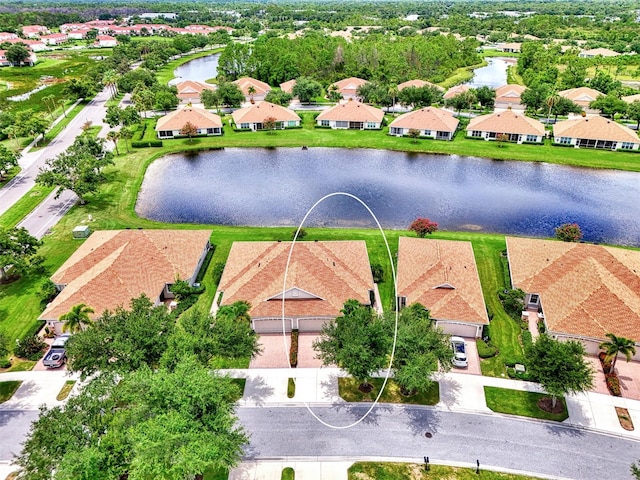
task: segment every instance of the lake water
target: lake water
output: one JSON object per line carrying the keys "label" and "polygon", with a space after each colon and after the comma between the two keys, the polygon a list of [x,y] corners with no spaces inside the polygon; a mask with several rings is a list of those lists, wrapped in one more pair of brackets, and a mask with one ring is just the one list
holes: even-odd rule
{"label": "lake water", "polygon": [[[588,241],[640,246],[640,178],[637,173],[595,170],[538,163],[495,161],[477,158],[358,149],[313,148],[306,151],[290,148],[267,149],[229,148],[195,154],[174,154],[156,160],[147,170],[136,207],[137,213],[143,217],[170,223],[273,226],[297,226],[309,208],[324,195],[339,191],[356,195],[368,204],[385,228],[406,228],[417,216],[426,216],[439,223],[441,229],[494,232],[532,236],[552,236],[555,227],[565,222],[578,222]],[[367,212],[356,201],[343,197],[332,197],[320,205],[308,219],[308,226],[365,227],[374,226]]]}
{"label": "lake water", "polygon": [[174,84],[183,81],[190,80],[203,82],[208,79],[215,78],[217,75],[217,68],[220,55],[219,53],[198,58],[185,63],[174,70],[174,74],[175,78],[169,84]]}
{"label": "lake water", "polygon": [[478,68],[474,70],[474,76],[471,81],[467,82],[470,87],[475,88],[486,86],[493,88],[507,84],[507,66],[514,65],[518,62],[515,58],[501,57],[493,57],[487,59],[488,65]]}

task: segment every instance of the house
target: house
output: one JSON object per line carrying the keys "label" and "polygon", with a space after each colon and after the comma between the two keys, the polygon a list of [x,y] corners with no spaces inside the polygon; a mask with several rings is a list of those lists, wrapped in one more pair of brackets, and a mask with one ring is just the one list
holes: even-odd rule
{"label": "house", "polygon": [[261,101],[265,99],[266,95],[271,91],[271,87],[266,83],[250,77],[243,77],[232,82],[237,85],[244,95],[247,102]]}
{"label": "house", "polygon": [[613,57],[618,56],[621,54],[615,51],[605,48],[594,48],[596,49],[585,50],[581,51],[578,56],[581,58],[593,58],[597,56],[608,57]]}
{"label": "house", "polygon": [[237,128],[242,129],[249,129],[255,131],[265,129],[264,124],[267,119],[273,119],[275,122],[275,129],[281,129],[299,127],[301,119],[293,110],[268,102],[262,101],[237,110],[232,113],[233,121]]}
{"label": "house", "polygon": [[[557,339],[575,339],[583,342],[589,354],[597,353],[599,343],[607,340],[606,334],[610,333],[640,342],[640,252],[614,247],[548,240],[506,237],[507,253],[513,286],[526,292],[525,305],[527,309],[540,312],[539,317],[544,320],[547,332]],[[640,359],[640,349],[637,349],[636,360]]]}
{"label": "house", "polygon": [[497,46],[497,50],[506,53],[520,53],[522,44],[520,43],[514,42],[516,43],[505,43]]}
{"label": "house", "polygon": [[0,32],[0,42],[3,42],[7,40],[17,39],[19,38],[17,34],[9,32]]}
{"label": "house", "polygon": [[76,29],[70,30],[66,33],[69,39],[76,40],[81,40],[86,38],[88,33],[92,30],[92,29],[84,27]]}
{"label": "house", "polygon": [[467,137],[476,138],[482,138],[485,140],[500,140],[501,135],[506,135],[505,141],[520,143],[543,143],[545,132],[544,125],[539,121],[510,110],[502,111],[502,112],[479,116],[471,119],[466,129],[467,133]]}
{"label": "house", "polygon": [[19,38],[15,39],[4,40],[8,43],[15,44],[20,43],[24,45],[28,48],[33,51],[42,51],[47,49],[47,46],[42,41],[38,40],[32,40],[26,39]]}
{"label": "house", "polygon": [[283,331],[282,309],[284,300],[284,329],[288,332],[295,328],[302,332],[319,332],[324,323],[337,317],[347,300],[354,299],[363,305],[374,306],[374,285],[365,241],[296,242],[290,257],[291,242],[233,242],[216,294],[220,306],[229,305],[241,300],[248,301],[251,305],[250,313],[253,328],[257,333],[278,332]]}
{"label": "house", "polygon": [[40,25],[27,25],[22,27],[22,31],[23,35],[27,38],[38,38],[42,35],[50,34],[50,32],[47,27]]}
{"label": "house", "polygon": [[198,135],[222,135],[223,131],[222,119],[219,116],[204,109],[192,107],[186,107],[172,112],[158,119],[155,129],[157,133],[158,138],[163,139],[186,136],[180,132],[188,122],[196,127]]}
{"label": "house", "polygon": [[576,118],[559,122],[553,126],[553,136],[554,144],[565,145],[571,145],[577,148],[583,147],[600,149],[623,150],[638,150],[640,146],[640,140],[635,132],[629,128],[612,120],[597,115],[583,118]]}
{"label": "house", "polygon": [[521,95],[526,90],[525,86],[514,84],[499,86],[495,89],[496,93],[494,107],[502,109],[513,108],[520,109],[524,107],[521,103]]}
{"label": "house", "polygon": [[293,89],[296,85],[296,81],[297,80],[294,79],[287,81],[280,84],[279,86],[281,90],[282,91],[286,93],[293,94]]}
{"label": "house", "polygon": [[448,100],[459,95],[468,91],[472,88],[467,85],[457,85],[453,87],[452,87],[444,93],[443,98],[444,100]]}
{"label": "house", "polygon": [[157,305],[175,298],[169,287],[179,278],[193,285],[210,248],[210,230],[107,230],[94,232],[51,277],[60,293],[46,308],[39,318],[55,325],[61,315],[65,314],[75,305],[83,303],[93,308],[92,318],[98,317],[106,310],[112,310],[121,305],[128,306],[131,299],[145,294]]}
{"label": "house", "polygon": [[329,88],[329,90],[335,90],[341,94],[342,98],[346,100],[358,98],[357,91],[359,87],[368,83],[366,80],[359,78],[355,77],[351,77],[339,81],[332,84]]}
{"label": "house", "polygon": [[81,29],[88,29],[90,28],[83,23],[66,23],[59,26],[60,32],[68,34],[69,32]]}
{"label": "house", "polygon": [[118,45],[118,43],[115,37],[108,35],[98,35],[96,38],[95,46],[100,47],[114,47]]}
{"label": "house", "polygon": [[202,82],[189,80],[180,82],[175,85],[178,91],[177,96],[180,100],[181,103],[200,103],[201,99],[200,95],[205,90],[215,91],[215,86]]}
{"label": "house", "polygon": [[68,41],[68,35],[61,33],[53,33],[55,34],[43,35],[39,39],[47,45],[52,46],[59,45]]}
{"label": "house", "polygon": [[435,320],[437,325],[447,334],[475,338],[481,337],[483,326],[488,325],[489,321],[471,242],[426,239],[407,237],[400,237],[398,251],[397,286],[399,308],[419,302],[430,311],[431,318]]}
{"label": "house", "polygon": [[433,107],[426,107],[403,114],[394,120],[389,126],[389,135],[404,136],[408,135],[411,130],[418,130],[421,137],[433,138],[441,140],[452,140],[458,127],[459,121],[451,112]]}
{"label": "house", "polygon": [[630,104],[636,101],[640,101],[640,94],[637,94],[633,95],[625,96],[621,97],[622,100],[627,103]]}
{"label": "house", "polygon": [[351,100],[321,112],[316,118],[317,126],[325,127],[329,127],[333,129],[354,129],[359,130],[378,129],[382,128],[382,124],[384,117],[384,112],[380,109],[367,105],[355,100]]}
{"label": "house", "polygon": [[[13,66],[12,62],[9,61],[6,56],[7,52],[6,50],[0,50],[0,66]],[[29,59],[22,64],[25,65],[29,65],[33,66],[37,62],[37,58],[35,52],[29,50]]]}
{"label": "house", "polygon": [[587,111],[591,102],[595,100],[600,96],[604,94],[598,91],[588,87],[580,87],[561,91],[557,92],[559,96],[566,98],[572,101],[583,108],[586,112]]}
{"label": "house", "polygon": [[422,88],[428,86],[435,88],[440,91],[444,93],[444,88],[440,86],[430,82],[418,79],[415,79],[398,84],[397,87],[398,91],[402,91],[405,88]]}

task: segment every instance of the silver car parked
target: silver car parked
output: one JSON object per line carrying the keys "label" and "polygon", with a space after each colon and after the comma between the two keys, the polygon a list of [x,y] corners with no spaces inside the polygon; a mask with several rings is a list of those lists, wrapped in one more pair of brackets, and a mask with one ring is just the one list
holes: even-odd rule
{"label": "silver car parked", "polygon": [[463,368],[467,367],[468,365],[465,342],[462,337],[452,336],[450,340],[451,347],[453,352],[453,356],[452,360],[453,366]]}

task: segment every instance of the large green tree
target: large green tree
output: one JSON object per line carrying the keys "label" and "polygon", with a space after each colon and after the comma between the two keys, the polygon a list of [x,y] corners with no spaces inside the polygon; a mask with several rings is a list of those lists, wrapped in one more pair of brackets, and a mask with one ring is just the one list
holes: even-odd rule
{"label": "large green tree", "polygon": [[637,122],[636,130],[640,130],[640,100],[636,100],[628,106],[627,111],[627,117],[632,120]]}
{"label": "large green tree", "polygon": [[41,259],[37,254],[37,249],[41,244],[41,242],[29,234],[25,228],[2,228],[0,231],[0,284],[9,280],[10,273],[17,276],[28,271],[33,267],[41,263]]}
{"label": "large green tree", "polygon": [[223,82],[218,85],[217,93],[219,97],[221,105],[233,108],[238,107],[244,102],[245,98],[242,92],[237,85],[231,82]]}
{"label": "large green tree", "polygon": [[599,346],[605,353],[607,357],[611,362],[611,371],[614,371],[618,355],[623,355],[628,363],[636,352],[635,341],[624,337],[618,336],[612,333],[607,333],[606,336],[609,340],[601,343]]}
{"label": "large green tree", "polygon": [[301,103],[310,103],[313,98],[318,97],[322,94],[322,87],[320,83],[310,78],[306,77],[298,77],[292,91],[294,97],[297,97]]}
{"label": "large green tree", "polygon": [[527,353],[528,361],[528,368],[530,373],[552,397],[552,406],[555,407],[557,398],[568,394],[584,392],[592,387],[594,371],[590,364],[585,358],[584,346],[579,342],[571,340],[565,342],[556,340],[543,333],[528,349]]}
{"label": "large green tree", "polygon": [[385,367],[388,354],[390,353],[392,334],[388,329],[388,324],[372,310],[359,304],[356,300],[348,300],[341,311],[342,315],[337,317],[334,321],[327,322],[323,325],[319,339],[313,342],[313,346],[324,365],[336,365],[361,382],[360,386],[362,390],[368,391],[371,387],[368,381],[375,372]]}
{"label": "large green tree", "polygon": [[589,107],[593,109],[600,110],[603,115],[615,119],[615,114],[624,114],[627,110],[627,103],[612,94],[605,95],[607,96],[602,95],[590,103]]}
{"label": "large green tree", "polygon": [[46,161],[45,165],[37,176],[36,181],[42,185],[59,187],[56,198],[66,189],[74,192],[79,197],[81,204],[86,203],[86,195],[95,194],[105,178],[103,172],[104,167],[113,164],[113,154],[106,149],[104,139],[95,139],[86,135],[80,135],[68,149],[54,158]]}
{"label": "large green tree", "polygon": [[174,370],[154,369],[144,366],[138,371],[119,375],[103,374],[94,379],[64,405],[42,410],[40,418],[33,424],[17,463],[21,468],[18,478],[22,480],[110,480],[127,478],[131,480],[163,479],[168,480],[202,479],[202,474],[209,468],[228,469],[238,464],[241,457],[242,447],[249,441],[233,412],[234,400],[239,392],[230,379],[213,374],[190,356],[178,362]]}
{"label": "large green tree", "polygon": [[6,51],[6,59],[10,62],[15,66],[20,66],[28,61],[30,56],[30,53],[28,49],[25,45],[20,43],[17,43],[10,46]]}
{"label": "large green tree", "polygon": [[2,178],[5,172],[17,166],[19,158],[19,154],[9,149],[5,145],[0,145],[0,179]]}

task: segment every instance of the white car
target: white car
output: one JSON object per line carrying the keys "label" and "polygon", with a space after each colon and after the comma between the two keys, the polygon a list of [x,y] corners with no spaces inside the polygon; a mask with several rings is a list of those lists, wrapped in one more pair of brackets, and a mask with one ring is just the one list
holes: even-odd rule
{"label": "white car", "polygon": [[453,357],[452,360],[453,366],[463,368],[468,366],[468,362],[467,358],[465,342],[463,338],[455,336],[450,338],[450,342],[453,353]]}

